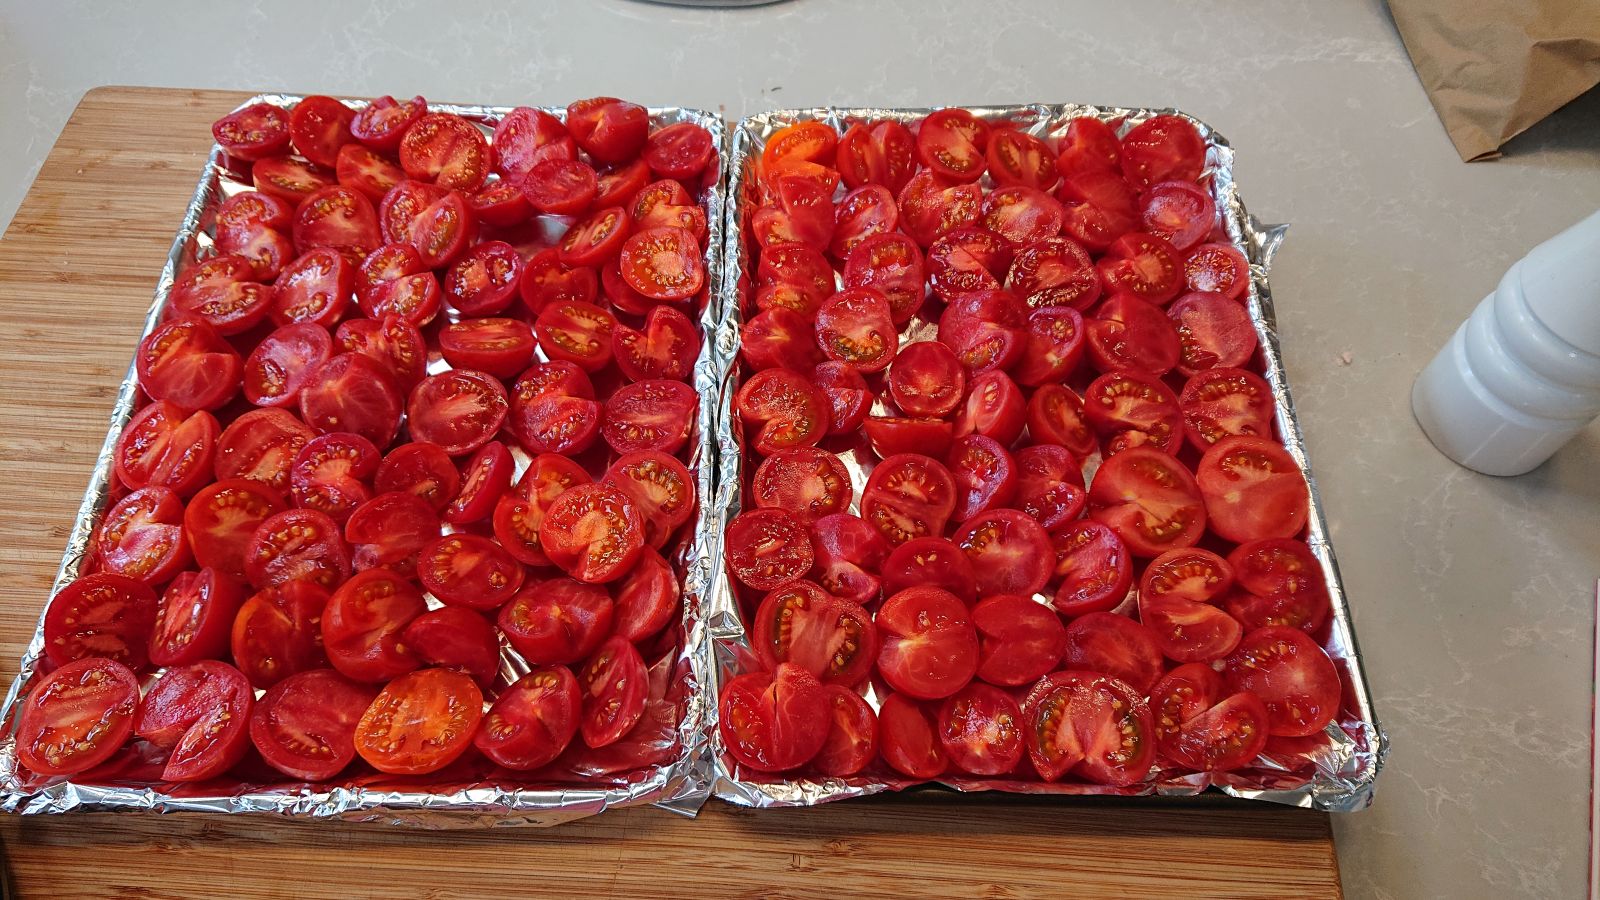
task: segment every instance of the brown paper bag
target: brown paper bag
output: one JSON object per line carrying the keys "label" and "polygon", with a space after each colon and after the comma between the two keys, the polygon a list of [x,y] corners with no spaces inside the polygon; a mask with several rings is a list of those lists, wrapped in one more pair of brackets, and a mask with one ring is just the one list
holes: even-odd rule
{"label": "brown paper bag", "polygon": [[1393,17],[1420,79],[1463,161],[1495,159],[1504,143],[1600,82],[1600,0],[1387,0]]}

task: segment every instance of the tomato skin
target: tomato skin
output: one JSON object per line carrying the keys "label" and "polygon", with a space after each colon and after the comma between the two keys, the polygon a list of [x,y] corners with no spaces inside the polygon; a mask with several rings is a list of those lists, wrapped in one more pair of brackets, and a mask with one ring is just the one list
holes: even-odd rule
{"label": "tomato skin", "polygon": [[1054,536],[1055,573],[1061,580],[1052,601],[1056,610],[1064,615],[1073,616],[1114,609],[1124,600],[1132,584],[1133,566],[1131,555],[1117,532],[1107,525],[1091,520],[1079,520]]}
{"label": "tomato skin", "polygon": [[413,775],[434,772],[452,763],[468,749],[482,718],[483,694],[469,676],[448,669],[430,668],[407,673],[388,683],[361,717],[356,727],[355,744],[357,753],[377,770],[390,774]]}
{"label": "tomato skin", "polygon": [[1030,690],[1022,707],[1028,753],[1036,770],[1046,782],[1057,781],[1070,770],[1095,783],[1124,786],[1147,780],[1156,752],[1155,722],[1148,704],[1132,687],[1114,677],[1081,671],[1061,671],[1045,676]]}
{"label": "tomato skin", "polygon": [[913,587],[934,587],[947,591],[970,606],[977,598],[976,575],[965,553],[950,539],[934,536],[925,536],[911,539],[894,548],[885,560],[882,569],[882,589],[885,596],[891,596]]}
{"label": "tomato skin", "polygon": [[[1103,462],[1090,485],[1089,500],[1091,517],[1110,526],[1135,555],[1154,557],[1168,550],[1195,545],[1206,528],[1206,509],[1199,486],[1186,467],[1168,454],[1149,447],[1134,447],[1115,454]],[[1157,519],[1148,508],[1155,501],[1167,513]]]}
{"label": "tomato skin", "polygon": [[1024,744],[1021,707],[1009,694],[988,684],[973,682],[941,703],[936,718],[938,737],[954,768],[974,775],[987,776],[1003,775],[1015,769],[1024,755]]}
{"label": "tomato skin", "polygon": [[244,602],[234,620],[230,643],[234,662],[256,688],[267,688],[296,673],[328,666],[328,659],[323,646],[321,622],[331,594],[325,589],[309,581],[290,581],[261,591]]}
{"label": "tomato skin", "polygon": [[52,777],[70,775],[94,768],[113,756],[131,735],[140,698],[137,677],[126,666],[112,659],[88,657],[64,664],[40,678],[22,704],[16,723],[16,750],[19,763],[37,775]]}
{"label": "tomato skin", "polygon": [[403,642],[402,633],[410,622],[427,611],[422,595],[410,582],[384,569],[370,569],[356,575],[339,587],[330,598],[322,618],[323,641],[335,669],[353,680],[376,683],[394,678],[417,668],[419,661],[410,646]]}
{"label": "tomato skin", "polygon": [[879,755],[892,769],[909,778],[926,781],[937,778],[949,768],[950,761],[939,738],[934,716],[925,704],[896,693],[883,698],[878,711]]}
{"label": "tomato skin", "polygon": [[839,685],[826,685],[825,689],[831,720],[823,746],[811,762],[812,767],[826,777],[841,778],[857,774],[873,761],[877,754],[877,715],[861,696],[850,688]]}
{"label": "tomato skin", "polygon": [[799,767],[818,754],[827,738],[830,717],[828,695],[822,684],[808,672],[795,665],[783,663],[772,672],[755,672],[735,677],[724,684],[719,704],[719,727],[725,750],[742,766],[758,772],[781,772]]}
{"label": "tomato skin", "polygon": [[354,736],[358,720],[379,692],[373,687],[352,681],[329,669],[314,669],[294,675],[270,687],[253,708],[249,723],[249,737],[266,763],[291,778],[312,782],[332,780],[355,758]]}
{"label": "tomato skin", "polygon": [[217,143],[231,156],[239,160],[253,161],[287,152],[290,142],[290,115],[282,108],[265,103],[255,103],[234,111],[217,120],[212,126],[212,133]]}
{"label": "tomato skin", "polygon": [[[643,547],[643,523],[636,506],[623,491],[613,485],[593,484],[573,487],[555,499],[540,529],[540,543],[553,563],[578,580],[587,583],[604,583],[621,577],[633,564]],[[575,534],[574,529],[582,529],[586,534]]]}
{"label": "tomato skin", "polygon": [[1231,435],[1219,441],[1206,452],[1197,470],[1196,480],[1205,502],[1207,520],[1212,531],[1228,540],[1241,543],[1271,538],[1289,538],[1303,532],[1309,515],[1309,494],[1305,478],[1296,461],[1280,443],[1263,438]]}
{"label": "tomato skin", "polygon": [[762,664],[771,671],[783,662],[799,666],[826,684],[858,685],[869,676],[877,651],[877,635],[871,617],[859,604],[834,597],[812,582],[797,579],[770,593],[763,600],[754,617],[754,631],[751,644]]}
{"label": "tomato skin", "polygon": [[47,608],[42,627],[46,655],[52,663],[61,666],[90,657],[103,657],[134,670],[142,670],[147,663],[149,634],[157,617],[158,605],[156,594],[149,586],[128,577],[107,572],[98,572],[79,577],[56,593]]}
{"label": "tomato skin", "polygon": [[241,582],[208,567],[200,572],[181,572],[168,586],[161,600],[161,607],[150,634],[149,659],[157,667],[185,665],[209,658],[219,658],[227,651],[232,623],[244,598]]}
{"label": "tomato skin", "polygon": [[957,692],[974,678],[979,663],[979,641],[965,605],[955,595],[937,588],[924,587],[907,589],[886,599],[877,611],[875,621],[879,634],[878,672],[894,691],[919,699],[941,699]]}
{"label": "tomato skin", "polygon": [[187,565],[191,558],[188,541],[182,525],[183,505],[177,494],[168,487],[152,486],[132,492],[112,506],[104,516],[94,545],[102,570],[155,585],[164,583]]}
{"label": "tomato skin", "polygon": [[550,666],[534,669],[500,694],[486,715],[474,739],[474,746],[493,762],[512,770],[531,771],[550,763],[563,752],[577,733],[581,696],[577,680],[565,666]]}
{"label": "tomato skin", "polygon": [[1008,594],[1030,595],[1043,589],[1051,574],[1053,555],[1049,536],[1033,517],[1013,509],[997,509],[981,513],[966,520],[955,533],[954,540],[968,556],[976,573],[979,595]]}
{"label": "tomato skin", "polygon": [[1016,687],[1031,683],[1056,668],[1066,650],[1066,632],[1058,616],[1051,609],[1028,598],[1015,595],[993,595],[979,602],[972,610],[972,619],[979,636],[980,645],[977,677],[988,683],[1008,687]]}
{"label": "tomato skin", "polygon": [[662,631],[681,611],[681,589],[678,576],[669,563],[654,549],[646,548],[634,570],[619,583],[614,604],[614,634],[637,644],[646,641]]}
{"label": "tomato skin", "polygon": [[1291,627],[1276,626],[1257,629],[1244,636],[1236,649],[1224,662],[1223,676],[1233,690],[1253,692],[1263,700],[1268,712],[1268,730],[1271,735],[1301,737],[1319,733],[1338,713],[1341,700],[1341,684],[1338,672],[1324,650],[1302,631]]}
{"label": "tomato skin", "polygon": [[614,602],[604,588],[567,578],[528,583],[499,613],[497,623],[514,649],[533,665],[570,665],[581,661],[593,654],[612,631],[615,613]]}

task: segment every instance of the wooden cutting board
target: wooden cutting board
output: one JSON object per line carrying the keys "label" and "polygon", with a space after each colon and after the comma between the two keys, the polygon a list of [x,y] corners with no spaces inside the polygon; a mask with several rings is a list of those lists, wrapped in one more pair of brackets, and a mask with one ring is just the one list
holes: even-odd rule
{"label": "wooden cutting board", "polygon": [[[600,893],[622,896],[1103,896],[1340,897],[1337,865],[1327,815],[1264,805],[1200,801],[1178,808],[1127,802],[1045,802],[1029,797],[963,797],[927,792],[798,810],[752,811],[711,802],[696,821],[652,809],[624,810],[553,828],[448,832],[229,816],[105,814],[0,819],[8,872],[18,897],[448,897]],[[37,622],[160,269],[211,142],[208,124],[246,98],[243,93],[103,87],[84,96],[0,244],[0,541],[0,672],[8,684]]]}

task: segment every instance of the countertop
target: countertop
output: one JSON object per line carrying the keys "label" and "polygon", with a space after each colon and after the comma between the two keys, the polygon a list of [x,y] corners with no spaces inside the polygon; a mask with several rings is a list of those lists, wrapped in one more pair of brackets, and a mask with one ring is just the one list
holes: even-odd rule
{"label": "countertop", "polygon": [[1054,3],[1047,0],[804,0],[723,12],[614,0],[508,5],[483,15],[444,20],[438,5],[280,1],[240,13],[216,4],[3,0],[0,18],[0,221],[8,221],[73,105],[90,86],[117,83],[400,95],[500,103],[557,102],[606,92],[643,102],[723,108],[730,117],[778,106],[1092,101],[1126,105],[1175,105],[1213,124],[1238,148],[1236,175],[1251,210],[1266,220],[1294,223],[1272,275],[1287,363],[1381,716],[1394,746],[1371,810],[1334,818],[1345,889],[1351,897],[1577,896],[1586,882],[1591,668],[1595,581],[1600,569],[1600,430],[1592,428],[1536,472],[1516,479],[1493,479],[1458,468],[1433,450],[1410,419],[1408,392],[1415,374],[1513,260],[1600,205],[1600,95],[1583,98],[1514,142],[1501,162],[1460,164],[1414,75],[1385,9],[1377,0],[1293,0],[1277,3]]}

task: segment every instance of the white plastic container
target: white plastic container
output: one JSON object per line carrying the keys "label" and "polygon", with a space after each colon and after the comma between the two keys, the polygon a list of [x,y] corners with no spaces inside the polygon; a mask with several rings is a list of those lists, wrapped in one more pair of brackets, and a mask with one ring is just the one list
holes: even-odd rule
{"label": "white plastic container", "polygon": [[1440,451],[1464,466],[1491,475],[1522,475],[1541,464],[1600,414],[1600,215],[1599,211],[1533,249],[1507,271],[1494,292],[1483,300],[1416,380],[1412,394],[1413,413],[1425,433]]}

